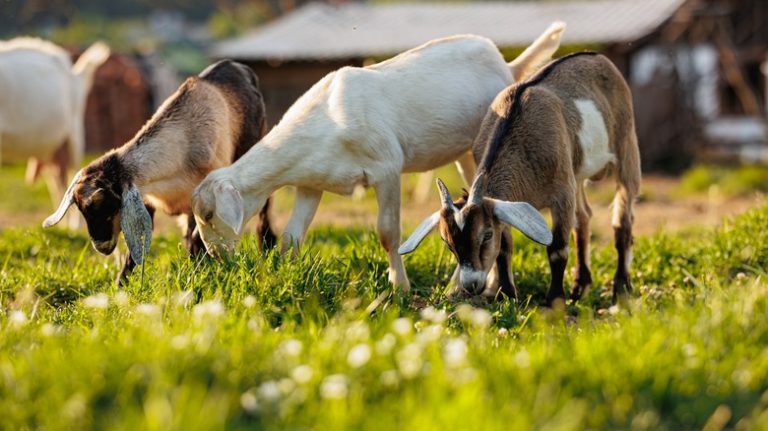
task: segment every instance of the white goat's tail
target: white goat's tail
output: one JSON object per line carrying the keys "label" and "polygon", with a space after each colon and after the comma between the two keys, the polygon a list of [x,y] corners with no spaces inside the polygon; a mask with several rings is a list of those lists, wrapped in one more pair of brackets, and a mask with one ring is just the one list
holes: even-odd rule
{"label": "white goat's tail", "polygon": [[84,88],[86,96],[89,91],[93,81],[93,77],[97,68],[107,60],[110,54],[110,49],[104,42],[96,42],[82,53],[72,68],[74,75],[78,76],[85,85]]}
{"label": "white goat's tail", "polygon": [[509,64],[515,83],[529,78],[545,64],[550,61],[553,55],[559,47],[562,34],[566,26],[565,22],[557,21],[551,24],[527,49]]}

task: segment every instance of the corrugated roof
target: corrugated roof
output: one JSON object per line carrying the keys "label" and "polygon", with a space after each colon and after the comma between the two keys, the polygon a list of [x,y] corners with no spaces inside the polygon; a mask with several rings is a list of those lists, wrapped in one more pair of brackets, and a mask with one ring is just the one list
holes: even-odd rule
{"label": "corrugated roof", "polygon": [[649,33],[671,16],[684,0],[583,0],[570,2],[510,2],[430,3],[407,3],[383,5],[348,3],[336,6],[320,3],[312,3],[242,36],[221,42],[213,47],[212,55],[219,58],[228,57],[246,60],[280,59],[284,60],[349,58],[394,54],[439,37],[468,33],[487,36],[500,46],[511,47],[528,45],[553,21],[562,20],[568,24],[562,43],[612,43],[633,41]]}

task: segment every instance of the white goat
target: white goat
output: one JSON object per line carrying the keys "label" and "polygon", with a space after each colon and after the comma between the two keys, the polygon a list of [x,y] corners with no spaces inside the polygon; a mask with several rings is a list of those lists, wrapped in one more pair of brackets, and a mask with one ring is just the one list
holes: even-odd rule
{"label": "white goat", "polygon": [[0,156],[3,160],[18,161],[28,160],[27,182],[34,181],[45,164],[52,169],[49,185],[52,199],[55,205],[63,195],[66,185],[67,170],[76,168],[81,162],[85,147],[84,118],[87,97],[91,87],[96,69],[108,58],[110,51],[105,44],[98,42],[87,49],[73,66],[68,52],[49,42],[33,38],[18,38],[8,41],[0,41]]}
{"label": "white goat", "polygon": [[[443,183],[438,181],[443,208],[424,220],[399,250],[402,254],[412,252],[430,231],[438,227],[442,238],[458,259],[455,280],[464,291],[495,296],[498,289],[510,297],[517,296],[510,264],[512,241],[508,227],[513,226],[535,241],[546,245],[552,274],[547,303],[553,304],[564,299],[563,278],[568,256],[569,235],[575,228],[577,251],[576,283],[570,297],[579,299],[592,284],[589,262],[589,224],[591,213],[584,189],[586,179],[601,179],[612,167],[615,171],[617,187],[614,203],[613,223],[618,260],[614,281],[614,301],[631,290],[629,271],[632,244],[633,202],[638,193],[641,179],[640,158],[635,131],[631,92],[621,74],[606,57],[590,52],[572,54],[553,61],[528,81],[508,87],[498,95],[489,109],[473,148],[475,160],[481,165],[469,195],[454,203]],[[551,234],[536,208],[551,208],[553,222]]]}
{"label": "white goat", "polygon": [[378,228],[380,240],[388,255],[390,281],[408,291],[409,283],[397,246],[400,238],[400,173],[426,171],[463,157],[464,174],[472,178],[474,168],[469,151],[486,110],[497,93],[518,77],[527,76],[548,60],[557,48],[564,25],[556,22],[512,64],[507,64],[494,44],[486,38],[471,35],[455,36],[432,41],[385,61],[365,68],[345,67],[326,76],[300,97],[262,141],[231,166],[214,171],[200,184],[193,195],[193,210],[208,252],[217,255],[233,249],[245,222],[263,206],[268,196],[279,187],[292,184],[297,187],[294,211],[282,237],[283,252],[291,246],[299,246],[319,204],[323,191],[349,195],[357,185],[375,187],[379,209]]}

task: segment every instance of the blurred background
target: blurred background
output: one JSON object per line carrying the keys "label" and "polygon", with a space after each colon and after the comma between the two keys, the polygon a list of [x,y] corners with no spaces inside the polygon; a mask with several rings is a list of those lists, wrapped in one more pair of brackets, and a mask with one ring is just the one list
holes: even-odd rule
{"label": "blurred background", "polygon": [[[764,0],[631,0],[489,1],[436,2],[257,0],[117,0],[0,0],[0,39],[24,35],[40,36],[64,47],[76,58],[92,41],[103,40],[113,48],[111,58],[98,70],[86,110],[86,151],[93,157],[128,140],[185,77],[197,73],[213,60],[231,58],[251,66],[260,78],[270,125],[275,124],[295,99],[324,75],[344,65],[361,66],[379,61],[434,38],[460,33],[474,33],[492,38],[510,61],[556,19],[568,23],[558,55],[586,49],[597,50],[609,56],[625,76],[633,92],[638,135],[646,178],[640,208],[640,232],[701,221],[706,223],[756,204],[768,189],[768,116],[768,3]],[[0,226],[39,222],[50,209],[46,197],[38,204],[17,201],[20,189],[28,196],[45,195],[41,185],[30,188],[22,183],[23,167],[4,166],[0,173]],[[329,223],[374,224],[375,213],[370,198],[356,201],[325,196],[318,218]],[[407,226],[413,225],[436,205],[436,192],[428,205],[415,205],[406,197],[403,219]],[[613,192],[610,179],[594,193],[598,216],[608,220],[607,205]],[[452,166],[439,171],[455,190],[463,186]],[[290,207],[290,195],[278,200],[277,212],[281,214]],[[409,176],[404,193],[409,196],[419,179]]]}

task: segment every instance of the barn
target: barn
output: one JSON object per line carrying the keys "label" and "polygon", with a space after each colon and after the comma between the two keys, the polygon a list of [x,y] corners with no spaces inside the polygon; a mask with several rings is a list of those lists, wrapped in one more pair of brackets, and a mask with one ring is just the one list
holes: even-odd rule
{"label": "barn", "polygon": [[327,73],[346,65],[361,66],[384,59],[434,38],[463,33],[481,34],[493,40],[510,60],[554,20],[563,20],[568,24],[560,54],[590,48],[608,55],[625,75],[633,90],[644,168],[678,169],[690,163],[696,157],[724,157],[768,161],[768,133],[766,129],[766,82],[768,46],[768,2],[753,0],[582,0],[558,2],[532,2],[403,3],[393,4],[343,3],[339,4],[311,3],[249,33],[217,44],[210,50],[213,58],[230,58],[249,64],[260,77],[271,123],[276,122],[296,98]]}

